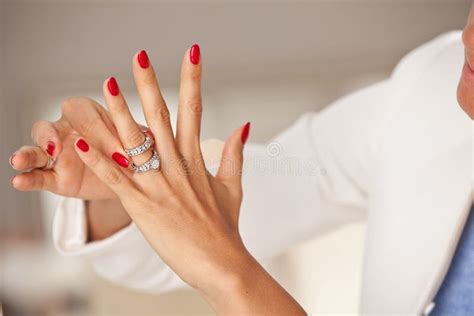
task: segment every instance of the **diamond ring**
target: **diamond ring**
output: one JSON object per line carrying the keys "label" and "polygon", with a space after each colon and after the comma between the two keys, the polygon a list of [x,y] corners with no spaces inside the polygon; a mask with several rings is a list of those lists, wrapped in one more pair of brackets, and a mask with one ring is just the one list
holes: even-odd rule
{"label": "diamond ring", "polygon": [[153,150],[153,155],[149,160],[144,163],[140,165],[137,165],[134,163],[131,164],[132,169],[137,173],[144,173],[151,170],[158,170],[160,167],[160,159],[157,152]]}
{"label": "diamond ring", "polygon": [[129,149],[125,149],[125,153],[130,157],[138,156],[139,155],[145,152],[150,149],[153,144],[153,139],[149,136],[145,134],[145,138],[144,143],[136,147]]}

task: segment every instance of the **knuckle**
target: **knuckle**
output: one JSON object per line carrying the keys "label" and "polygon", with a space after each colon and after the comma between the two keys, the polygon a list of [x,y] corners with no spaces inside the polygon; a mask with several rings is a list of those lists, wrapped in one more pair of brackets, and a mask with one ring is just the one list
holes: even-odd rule
{"label": "knuckle", "polygon": [[37,173],[35,173],[35,177],[33,181],[34,181],[34,187],[38,189],[42,189],[44,186],[44,180],[43,176],[42,176]]}
{"label": "knuckle", "polygon": [[189,176],[193,174],[193,169],[192,162],[189,160],[185,158],[180,158],[177,165],[177,171],[179,175],[184,175]]}
{"label": "knuckle", "polygon": [[88,121],[84,121],[86,122],[81,122],[79,125],[79,130],[82,135],[86,137],[93,135],[95,129],[97,125],[98,124],[94,124],[94,122]]}
{"label": "knuckle", "polygon": [[186,106],[190,111],[191,114],[197,115],[201,115],[203,110],[201,99],[195,99],[193,100],[189,100],[191,101],[187,102]]}
{"label": "knuckle", "polygon": [[133,147],[138,146],[144,142],[145,137],[142,131],[138,129],[136,129],[126,135],[127,146],[129,147]]}
{"label": "knuckle", "polygon": [[200,82],[201,80],[201,72],[199,71],[194,71],[190,73],[190,79],[193,81]]}
{"label": "knuckle", "polygon": [[32,150],[28,152],[27,153],[27,162],[29,166],[37,166],[38,164],[38,157],[36,153]]}
{"label": "knuckle", "polygon": [[31,132],[31,137],[34,141],[36,135],[41,131],[43,126],[44,126],[45,121],[36,121],[33,125]]}
{"label": "knuckle", "polygon": [[166,104],[163,103],[159,105],[156,111],[154,116],[160,121],[163,122],[169,121],[170,117],[170,113],[166,105]]}
{"label": "knuckle", "polygon": [[142,78],[143,79],[139,81],[142,87],[152,86],[156,86],[157,84],[156,78],[154,72],[152,71],[149,72],[147,71]]}
{"label": "knuckle", "polygon": [[128,107],[127,106],[124,102],[118,102],[115,104],[116,103],[110,105],[109,107],[110,111],[118,115],[128,115],[129,111]]}
{"label": "knuckle", "polygon": [[102,156],[99,154],[94,154],[96,155],[92,155],[89,157],[88,164],[92,167],[96,167],[100,164],[102,160]]}
{"label": "knuckle", "polygon": [[114,168],[110,168],[105,172],[104,177],[105,181],[109,184],[115,185],[121,183],[123,179],[123,174],[118,170]]}
{"label": "knuckle", "polygon": [[25,165],[26,166],[36,166],[38,161],[38,157],[36,152],[32,149],[24,146],[19,149],[24,153]]}

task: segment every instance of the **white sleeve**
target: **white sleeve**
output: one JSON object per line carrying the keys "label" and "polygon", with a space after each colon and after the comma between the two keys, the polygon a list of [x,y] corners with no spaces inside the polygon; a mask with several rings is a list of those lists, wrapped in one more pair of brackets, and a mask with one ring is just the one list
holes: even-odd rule
{"label": "white sleeve", "polygon": [[155,292],[167,292],[179,288],[188,287],[167,265],[166,266],[146,241],[138,229],[133,223],[106,239],[87,243],[87,231],[85,205],[83,200],[72,198],[65,198],[60,201],[53,223],[53,241],[57,250],[63,255],[83,257],[92,264],[95,271],[100,277],[117,284],[137,290]]}
{"label": "white sleeve", "polygon": [[[388,82],[381,82],[343,98],[319,113],[310,113],[303,116],[291,127],[265,145],[247,144],[245,151],[245,161],[243,179],[244,199],[241,211],[240,227],[243,240],[251,253],[260,260],[272,257],[286,250],[294,244],[348,222],[364,218],[367,201],[367,189],[370,178],[370,166],[374,136],[384,109],[383,100],[388,88]],[[56,246],[63,254],[83,256],[90,260],[99,275],[115,283],[136,289],[155,292],[166,292],[186,285],[164,264],[147,243],[134,224],[104,240],[86,244],[86,227],[83,201],[74,199],[65,199],[56,214],[53,233]]]}

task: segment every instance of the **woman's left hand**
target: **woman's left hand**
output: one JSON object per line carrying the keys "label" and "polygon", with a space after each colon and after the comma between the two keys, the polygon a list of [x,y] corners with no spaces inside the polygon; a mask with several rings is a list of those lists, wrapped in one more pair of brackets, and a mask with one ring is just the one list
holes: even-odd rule
{"label": "woman's left hand", "polygon": [[[239,235],[238,226],[239,211],[242,199],[241,175],[243,160],[243,148],[249,132],[250,124],[245,124],[233,132],[225,144],[218,173],[215,177],[209,174],[205,167],[200,147],[200,129],[202,108],[200,83],[201,79],[200,49],[195,45],[186,53],[182,67],[176,138],[170,125],[169,112],[161,94],[154,71],[144,50],[134,57],[133,70],[136,84],[148,126],[155,138],[155,150],[161,159],[161,168],[135,174],[132,178],[126,176],[123,169],[80,137],[76,142],[77,153],[84,163],[116,193],[126,210],[159,255],[184,281],[200,291],[218,312],[266,312],[274,314],[301,312],[301,308],[258,264],[247,251]],[[131,115],[115,79],[111,78],[104,83],[104,94],[112,118],[124,148],[132,148],[141,144],[145,137]],[[153,155],[151,150],[131,158],[135,164],[142,164]],[[294,305],[285,303],[287,310],[276,306],[284,301],[277,294],[286,296]],[[273,290],[276,296],[267,301]],[[271,290],[264,285],[271,283]],[[117,152],[123,152],[123,148],[117,148]]]}

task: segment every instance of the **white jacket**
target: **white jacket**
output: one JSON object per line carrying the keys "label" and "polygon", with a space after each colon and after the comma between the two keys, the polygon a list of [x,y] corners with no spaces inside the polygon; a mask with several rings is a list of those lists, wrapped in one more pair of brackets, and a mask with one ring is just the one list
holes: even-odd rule
{"label": "white jacket", "polygon": [[[266,145],[248,145],[245,150],[244,199],[241,211],[241,235],[250,252],[258,259],[265,259],[281,253],[297,243],[352,221],[363,219],[368,221],[366,240],[361,309],[363,314],[385,314],[422,315],[430,304],[445,275],[472,202],[472,123],[456,102],[456,89],[464,59],[461,32],[452,32],[441,36],[415,50],[402,59],[390,78],[341,99],[319,113],[308,113]],[[156,292],[168,291],[185,285],[148,245],[134,224],[105,240],[86,244],[85,216],[82,200],[65,199],[56,214],[53,232],[55,243],[59,251],[65,254],[88,257],[100,276],[127,287]]]}

